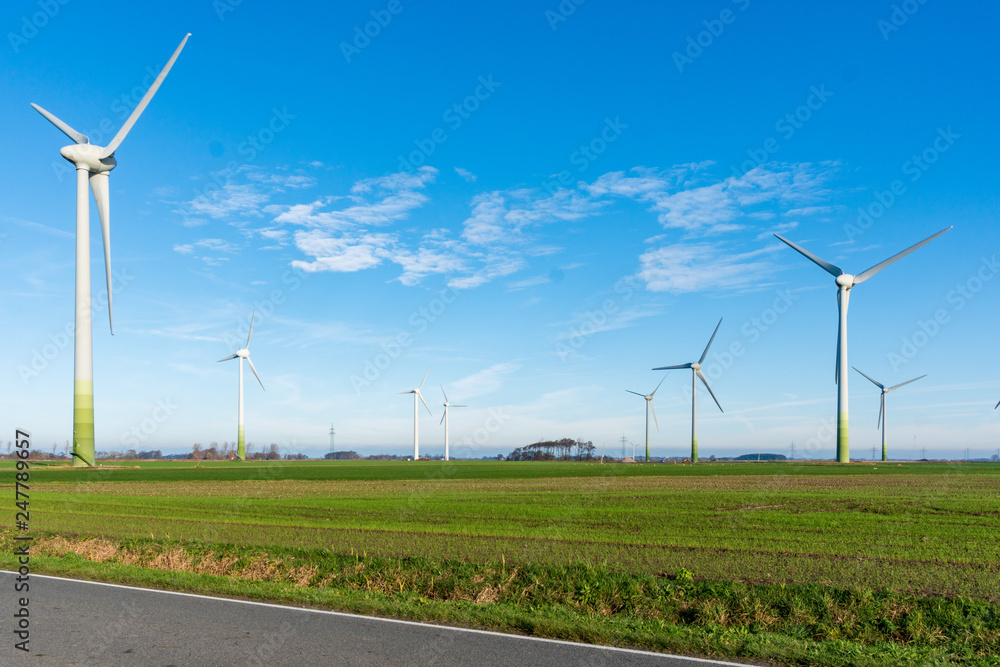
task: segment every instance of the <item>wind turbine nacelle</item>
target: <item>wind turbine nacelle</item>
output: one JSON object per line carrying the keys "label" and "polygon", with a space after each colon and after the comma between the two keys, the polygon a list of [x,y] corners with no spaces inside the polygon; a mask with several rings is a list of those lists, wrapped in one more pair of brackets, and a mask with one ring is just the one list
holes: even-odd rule
{"label": "wind turbine nacelle", "polygon": [[236,355],[241,358],[248,358],[249,354],[248,349],[244,348],[237,351]]}
{"label": "wind turbine nacelle", "polygon": [[696,372],[701,369],[701,365],[699,362],[695,362],[691,364],[691,369]]}
{"label": "wind turbine nacelle", "polygon": [[854,284],[854,276],[850,274],[844,274],[837,276],[836,280],[836,284],[840,287],[850,289]]}
{"label": "wind turbine nacelle", "polygon": [[78,167],[82,165],[88,169],[91,173],[109,172],[118,164],[113,156],[101,159],[101,154],[104,148],[90,144],[75,144],[64,147],[60,150],[60,154],[66,159]]}

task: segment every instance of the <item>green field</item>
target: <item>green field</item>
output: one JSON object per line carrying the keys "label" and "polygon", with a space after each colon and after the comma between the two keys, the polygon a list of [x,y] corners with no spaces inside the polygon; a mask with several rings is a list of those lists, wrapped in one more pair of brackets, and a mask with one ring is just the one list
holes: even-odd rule
{"label": "green field", "polygon": [[[939,464],[703,463],[696,465],[567,463],[445,462],[144,462],[112,468],[80,469],[33,466],[31,472],[31,530],[65,537],[98,535],[123,549],[130,544],[135,562],[150,567],[142,555],[159,544],[186,544],[203,555],[207,545],[284,554],[304,567],[323,554],[389,558],[398,563],[466,563],[473,567],[595,568],[607,576],[675,580],[677,573],[703,583],[738,582],[751,590],[865,591],[888,595],[891,600],[980,600],[995,624],[1000,590],[1000,468],[997,464]],[[689,642],[693,650],[774,657],[803,664],[794,654],[730,648],[728,644]],[[989,664],[988,650],[949,654]],[[986,646],[1000,646],[1000,629],[983,628]],[[624,633],[631,643],[677,648],[677,642],[658,643]],[[814,654],[810,660],[837,665]],[[320,579],[305,577],[306,588]]]}

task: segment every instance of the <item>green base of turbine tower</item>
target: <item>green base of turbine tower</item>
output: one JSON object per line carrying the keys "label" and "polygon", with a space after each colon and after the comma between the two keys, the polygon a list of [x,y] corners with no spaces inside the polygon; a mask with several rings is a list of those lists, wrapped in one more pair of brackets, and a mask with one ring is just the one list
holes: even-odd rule
{"label": "green base of turbine tower", "polygon": [[849,449],[848,426],[848,417],[846,413],[841,413],[838,420],[837,441],[837,461],[841,463],[849,463]]}
{"label": "green base of turbine tower", "polygon": [[86,381],[76,380],[75,384],[74,403],[74,431],[72,457],[74,467],[90,467],[95,465],[94,406],[92,381]]}
{"label": "green base of turbine tower", "polygon": [[698,454],[697,439],[692,439],[691,462],[696,464],[698,460]]}
{"label": "green base of turbine tower", "polygon": [[237,452],[237,456],[239,460],[244,461],[246,460],[245,443],[244,432],[244,428],[241,426],[238,431]]}

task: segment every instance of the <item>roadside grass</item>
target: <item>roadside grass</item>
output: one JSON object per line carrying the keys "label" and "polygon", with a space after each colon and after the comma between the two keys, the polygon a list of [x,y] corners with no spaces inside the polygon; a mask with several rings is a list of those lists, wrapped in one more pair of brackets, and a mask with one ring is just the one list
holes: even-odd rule
{"label": "roadside grass", "polygon": [[[331,550],[241,546],[144,539],[118,540],[36,533],[32,572],[326,608],[350,612],[408,618],[560,639],[664,651],[776,661],[787,665],[900,665],[929,664],[1000,665],[1000,604],[968,598],[923,597],[888,591],[818,585],[770,585],[695,579],[686,569],[655,575],[615,571],[585,562],[557,565],[515,565],[503,560],[490,562],[336,553]],[[3,533],[0,567],[14,567],[12,530]]]}
{"label": "roadside grass", "polygon": [[[460,462],[164,462],[86,469],[31,465],[31,531],[39,537],[31,571],[519,632],[555,638],[807,665],[1000,665],[1000,466],[993,464],[913,464],[735,463],[686,465]],[[11,533],[0,530],[0,566],[13,567]],[[0,461],[0,479],[14,480],[12,466]]]}

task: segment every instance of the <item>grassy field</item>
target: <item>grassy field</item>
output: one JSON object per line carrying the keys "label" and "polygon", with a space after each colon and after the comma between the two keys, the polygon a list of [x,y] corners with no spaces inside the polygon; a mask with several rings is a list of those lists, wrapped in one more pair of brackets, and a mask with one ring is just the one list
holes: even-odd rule
{"label": "grassy field", "polygon": [[[225,579],[247,570],[246,554],[284,553],[290,572],[270,579],[293,588],[323,589],[338,580],[336,558],[362,558],[376,571],[422,563],[421,569],[473,567],[464,575],[471,582],[498,564],[523,573],[537,567],[557,579],[573,581],[572,567],[631,581],[645,591],[690,577],[688,600],[695,587],[739,586],[776,607],[764,616],[786,622],[793,607],[779,601],[793,592],[804,601],[828,595],[879,595],[909,611],[919,604],[967,600],[984,606],[979,648],[959,651],[943,625],[939,639],[932,629],[900,634],[882,630],[849,640],[873,652],[876,665],[896,647],[950,647],[941,659],[987,665],[1000,647],[1000,466],[993,464],[935,464],[703,463],[699,465],[469,462],[353,462],[196,463],[146,462],[87,470],[34,465],[31,474],[31,528],[49,536],[43,568],[88,568],[133,578],[167,560],[163,555],[181,549],[186,567],[160,568]],[[735,645],[718,639],[741,614],[714,597],[721,615],[714,640],[654,641],[651,628],[590,633],[583,638],[736,655],[767,657],[798,664],[856,664],[861,658],[838,663],[830,642],[845,641],[824,631],[795,638],[796,627],[757,626],[771,648],[792,637],[814,647],[771,653],[745,637]],[[666,623],[660,634],[701,627],[679,608],[671,610],[650,601],[650,616]],[[454,604],[469,603],[469,592],[426,599],[453,610],[433,617],[453,621]],[[392,600],[420,589],[416,577],[398,591],[344,587]],[[482,620],[480,611],[462,618],[477,625],[526,629],[523,624]],[[290,590],[274,597],[338,606],[337,601],[312,599]],[[424,617],[416,610],[403,611],[386,602],[382,612]],[[569,605],[582,614],[577,587],[570,586]],[[587,613],[619,617],[611,603]],[[548,631],[533,626],[531,631],[570,637],[566,630]],[[485,601],[494,605],[519,604],[499,597]],[[749,614],[740,627],[754,627]],[[970,629],[959,623],[956,637]]]}

